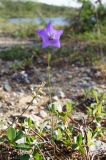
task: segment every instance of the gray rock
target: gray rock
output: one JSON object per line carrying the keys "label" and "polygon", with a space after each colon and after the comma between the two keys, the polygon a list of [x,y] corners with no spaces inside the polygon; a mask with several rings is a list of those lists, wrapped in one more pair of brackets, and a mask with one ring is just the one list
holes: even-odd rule
{"label": "gray rock", "polygon": [[102,77],[102,73],[99,71],[96,72],[98,73],[95,73],[96,78],[98,78]]}
{"label": "gray rock", "polygon": [[1,101],[0,103],[0,108],[2,108],[2,104],[3,105]]}
{"label": "gray rock", "polygon": [[46,118],[48,116],[46,112],[43,110],[42,109],[39,113],[39,116],[42,118]]}
{"label": "gray rock", "polygon": [[26,143],[26,139],[27,138],[23,137],[15,142],[18,144],[25,144]]}
{"label": "gray rock", "polygon": [[18,118],[20,122],[22,122],[27,118],[31,118],[35,123],[39,125],[42,121],[43,123],[43,119],[40,117],[36,115],[32,114],[26,113],[21,116],[20,115],[19,113],[14,113],[14,115],[11,115],[11,117],[13,120],[17,117]]}
{"label": "gray rock", "polygon": [[93,77],[94,75],[94,74],[89,67],[88,70],[87,68],[85,72],[88,76]]}
{"label": "gray rock", "polygon": [[58,96],[53,96],[52,99],[56,101],[60,100],[59,99]]}
{"label": "gray rock", "polygon": [[19,106],[21,106],[21,107],[28,103],[30,103],[32,100],[32,96],[28,95],[25,95],[27,96],[22,96],[24,97],[20,98],[19,102]]}
{"label": "gray rock", "polygon": [[10,92],[12,89],[8,81],[7,80],[3,83],[3,87],[4,91]]}
{"label": "gray rock", "polygon": [[63,91],[59,90],[56,92],[56,96],[60,98],[65,98],[65,95]]}
{"label": "gray rock", "polygon": [[94,144],[90,146],[90,150],[91,154],[95,155],[98,154],[103,153],[101,152],[106,152],[106,143],[102,142],[103,141],[97,140],[95,139],[93,143]]}
{"label": "gray rock", "polygon": [[87,88],[90,87],[90,84],[83,80],[83,81],[78,83],[79,86],[83,88]]}
{"label": "gray rock", "polygon": [[56,83],[57,79],[54,77],[52,77],[51,80],[52,83]]}
{"label": "gray rock", "polygon": [[15,73],[12,77],[12,80],[17,81],[19,83],[25,83],[29,84],[30,83],[28,75],[25,71],[21,71],[19,74],[19,72]]}
{"label": "gray rock", "polygon": [[43,120],[43,119],[38,116],[31,114],[32,115],[27,115],[27,118],[31,118],[37,125],[40,125],[41,122],[42,124]]}
{"label": "gray rock", "polygon": [[3,68],[1,71],[2,76],[4,74],[8,74],[9,72],[9,68]]}
{"label": "gray rock", "polygon": [[2,113],[0,113],[0,129],[5,130],[7,127],[7,122],[5,118],[4,119],[4,114]]}
{"label": "gray rock", "polygon": [[93,81],[90,81],[90,85],[94,87],[95,85],[96,87],[97,83]]}
{"label": "gray rock", "polygon": [[84,76],[86,77],[81,78],[86,81],[90,81],[91,79],[91,77],[90,77]]}

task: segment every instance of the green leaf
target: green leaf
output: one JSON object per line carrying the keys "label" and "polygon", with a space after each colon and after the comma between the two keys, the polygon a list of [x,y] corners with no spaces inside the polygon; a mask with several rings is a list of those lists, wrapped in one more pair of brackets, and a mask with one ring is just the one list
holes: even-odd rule
{"label": "green leaf", "polygon": [[16,130],[14,128],[10,127],[11,128],[8,128],[7,132],[7,136],[10,141],[14,141],[14,140],[16,137]]}
{"label": "green leaf", "polygon": [[16,134],[15,141],[16,141],[22,138],[23,134],[23,132],[22,131],[18,131]]}
{"label": "green leaf", "polygon": [[93,95],[96,100],[97,104],[99,102],[98,95],[97,91],[94,89],[92,91]]}
{"label": "green leaf", "polygon": [[66,106],[67,112],[72,112],[73,111],[72,104],[68,101],[67,100]]}
{"label": "green leaf", "polygon": [[79,147],[78,146],[77,144],[72,144],[72,149],[75,150]]}
{"label": "green leaf", "polygon": [[85,152],[84,146],[83,148],[82,145],[79,149],[80,153],[84,154]]}
{"label": "green leaf", "polygon": [[32,119],[30,118],[27,119],[28,123],[29,128],[30,127],[34,126],[34,123]]}
{"label": "green leaf", "polygon": [[81,134],[80,133],[77,137],[77,143],[79,146],[83,144],[82,143],[83,138]]}
{"label": "green leaf", "polygon": [[34,160],[43,160],[42,156],[40,156],[42,155],[38,153],[40,152],[38,152],[35,150],[34,149],[33,156]]}
{"label": "green leaf", "polygon": [[100,122],[102,118],[100,117],[96,117],[96,122]]}
{"label": "green leaf", "polygon": [[87,132],[87,137],[88,145],[89,147],[92,143],[92,133],[89,129]]}
{"label": "green leaf", "polygon": [[16,149],[29,150],[31,149],[31,146],[26,144],[17,144],[16,147]]}
{"label": "green leaf", "polygon": [[33,141],[33,137],[31,136],[26,136],[26,142],[27,144],[31,144]]}
{"label": "green leaf", "polygon": [[96,114],[101,115],[103,106],[102,107],[102,103],[99,103],[97,106],[97,111],[98,113]]}
{"label": "green leaf", "polygon": [[71,133],[72,133],[74,128],[73,125],[69,125],[68,128]]}
{"label": "green leaf", "polygon": [[60,129],[58,129],[57,139],[60,140],[62,139],[62,133]]}
{"label": "green leaf", "polygon": [[20,159],[21,160],[29,160],[30,158],[29,154],[25,154],[21,156]]}

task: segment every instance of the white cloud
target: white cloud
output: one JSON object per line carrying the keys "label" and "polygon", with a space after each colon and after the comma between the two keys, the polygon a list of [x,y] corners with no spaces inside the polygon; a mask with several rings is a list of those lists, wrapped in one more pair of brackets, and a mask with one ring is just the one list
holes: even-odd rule
{"label": "white cloud", "polygon": [[80,3],[77,3],[77,0],[39,0],[37,1],[41,2],[54,5],[61,6],[68,6],[77,7],[81,6]]}
{"label": "white cloud", "polygon": [[[76,1],[78,0],[32,0],[35,1],[42,2],[43,3],[55,5],[60,6],[66,6],[75,7],[79,7],[82,5]],[[102,0],[103,4],[105,3],[106,5],[106,0]],[[90,1],[94,2],[97,0],[92,0]]]}
{"label": "white cloud", "polygon": [[[28,1],[39,2],[48,4],[53,5],[62,6],[75,7],[79,7],[82,5],[76,1],[78,0],[19,0],[22,1],[26,1],[24,2]],[[106,6],[106,0],[101,0],[103,4],[105,4]],[[95,4],[95,2],[98,0],[91,0],[91,2]],[[15,1],[19,1],[17,0],[12,0]]]}

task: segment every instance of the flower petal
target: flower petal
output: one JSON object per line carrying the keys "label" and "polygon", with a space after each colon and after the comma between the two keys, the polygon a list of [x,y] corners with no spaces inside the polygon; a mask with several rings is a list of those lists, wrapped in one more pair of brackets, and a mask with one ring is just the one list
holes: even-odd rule
{"label": "flower petal", "polygon": [[54,32],[58,40],[59,38],[60,40],[60,36],[63,34],[63,30],[55,30]]}
{"label": "flower petal", "polygon": [[52,32],[54,30],[51,22],[49,22],[45,29],[47,32]]}
{"label": "flower petal", "polygon": [[42,48],[47,48],[45,47],[49,46],[49,44],[46,40],[45,42],[45,39],[43,39],[42,44]]}
{"label": "flower petal", "polygon": [[48,42],[48,46],[52,46],[55,47],[60,48],[60,42],[57,38],[56,40],[53,40]]}
{"label": "flower petal", "polygon": [[35,32],[39,35],[41,35],[43,30],[38,30]]}
{"label": "flower petal", "polygon": [[47,23],[49,24],[44,28],[46,29],[37,30],[36,34],[37,33],[41,38],[42,40],[42,48],[44,48],[48,46],[52,46],[55,47],[60,48],[61,44],[60,43],[60,36],[62,35],[63,31],[64,30],[58,30],[54,29],[51,23]]}

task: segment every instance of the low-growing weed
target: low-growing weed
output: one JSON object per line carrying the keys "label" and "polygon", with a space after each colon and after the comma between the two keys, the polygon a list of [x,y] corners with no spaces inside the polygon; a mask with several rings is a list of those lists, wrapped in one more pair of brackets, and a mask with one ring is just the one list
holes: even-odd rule
{"label": "low-growing weed", "polygon": [[[17,155],[21,160],[28,160],[32,157],[36,160],[36,159],[43,160],[47,159],[48,157],[53,159],[54,157],[57,159],[61,159],[64,157],[65,160],[67,157],[71,159],[77,158],[75,159],[81,159],[81,157],[86,160],[90,160],[92,156],[91,153],[91,146],[96,144],[94,144],[95,139],[98,140],[98,138],[102,136],[103,134],[104,129],[101,122],[103,121],[104,116],[106,116],[103,112],[105,96],[106,96],[105,94],[99,93],[94,89],[89,90],[91,91],[86,91],[85,94],[85,99],[89,98],[93,98],[94,102],[89,106],[87,106],[87,117],[81,117],[81,118],[80,122],[77,118],[74,117],[75,110],[75,106],[76,102],[72,101],[66,101],[66,104],[60,109],[58,102],[54,102],[48,105],[48,115],[53,115],[54,122],[53,123],[53,131],[51,135],[52,125],[52,121],[50,117],[50,116],[42,123],[38,124],[31,119],[30,118],[26,119],[25,120],[24,122],[15,124],[13,128],[13,126],[8,127],[8,128],[0,137],[0,143],[2,144],[6,144],[10,147],[14,148],[17,152],[17,154],[19,150],[23,151],[23,152]],[[0,154],[3,155],[3,150]]]}

